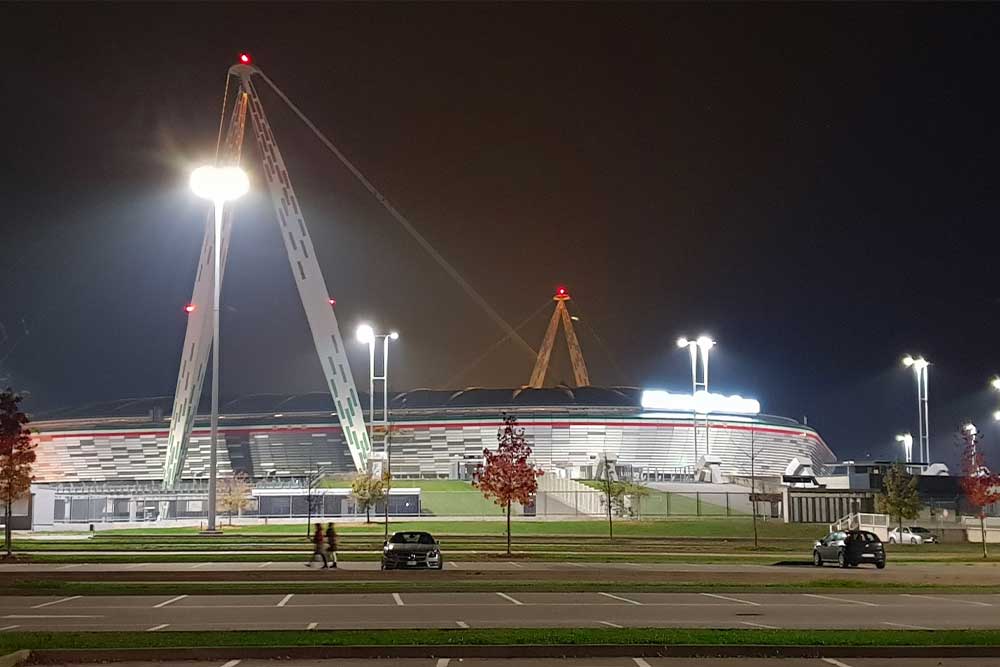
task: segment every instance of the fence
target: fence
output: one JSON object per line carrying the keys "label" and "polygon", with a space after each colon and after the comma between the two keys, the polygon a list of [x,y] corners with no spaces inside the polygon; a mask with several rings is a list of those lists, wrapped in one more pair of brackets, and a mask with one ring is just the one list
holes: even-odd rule
{"label": "fence", "polygon": [[[158,520],[162,503],[167,503],[169,519],[200,519],[206,516],[206,497],[189,494],[173,496],[162,493],[147,497],[104,494],[78,494],[56,495],[54,513],[56,523],[148,522]],[[753,511],[749,493],[669,493],[649,490],[645,495],[628,495],[612,504],[612,513],[617,518],[651,519],[675,517],[749,517]],[[486,498],[476,489],[465,491],[423,491],[419,494],[393,496],[390,502],[390,515],[397,517],[433,517],[475,520],[503,517],[503,509]],[[351,517],[365,514],[351,498],[329,496],[313,498],[311,512],[309,497],[302,495],[273,495],[251,498],[251,505],[239,514],[245,518],[296,518],[310,516],[318,518]],[[602,491],[590,488],[576,489],[567,487],[537,493],[533,503],[523,507],[515,504],[512,509],[512,515],[554,519],[580,519],[605,517],[607,509],[606,498]],[[758,515],[776,518],[781,516],[780,503],[757,502]],[[372,509],[372,515],[380,515],[384,508],[380,505]],[[226,517],[226,512],[220,509],[219,517]]]}

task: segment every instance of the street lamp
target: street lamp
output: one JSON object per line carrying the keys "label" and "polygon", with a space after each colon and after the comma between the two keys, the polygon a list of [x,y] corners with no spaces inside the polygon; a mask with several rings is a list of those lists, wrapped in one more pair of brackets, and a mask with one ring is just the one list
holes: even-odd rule
{"label": "street lamp", "polygon": [[[383,446],[383,452],[385,456],[385,468],[382,475],[386,481],[386,495],[384,503],[385,531],[385,539],[388,540],[389,493],[391,485],[391,454],[389,424],[388,397],[388,380],[389,340],[396,341],[399,337],[398,332],[378,333],[368,324],[361,324],[356,331],[357,340],[361,343],[369,345],[369,442],[373,444],[374,436],[375,414],[374,405],[375,383],[380,380],[383,390],[382,422],[384,427]],[[376,375],[375,352],[375,347],[378,339],[383,339],[383,362],[381,375]]]}
{"label": "street lamp", "polygon": [[[197,196],[212,201],[214,208],[214,260],[212,353],[213,363],[211,406],[211,420],[207,532],[216,532],[217,460],[219,369],[220,290],[221,234],[224,206],[225,202],[237,199],[249,190],[249,181],[246,174],[237,167],[218,167],[207,165],[195,169],[190,175],[190,187]],[[188,312],[193,312],[195,304],[192,304]]]}
{"label": "street lamp", "polygon": [[[690,354],[692,377],[692,397],[701,389],[708,393],[708,370],[709,352],[716,342],[706,335],[702,335],[693,341],[683,336],[677,339],[676,343],[679,348],[687,348]],[[697,410],[693,414],[694,450],[695,463],[697,463],[698,453],[697,428]],[[705,418],[706,446],[705,454],[709,454],[709,427],[708,416],[706,413]],[[702,360],[702,380],[698,381],[698,360],[699,352]]]}
{"label": "street lamp", "polygon": [[928,395],[928,368],[930,363],[922,357],[915,358],[907,354],[902,361],[903,365],[914,370],[917,386],[918,408],[918,453],[925,465],[930,463],[929,434]]}
{"label": "street lamp", "polygon": [[905,457],[905,461],[908,463],[912,463],[912,453],[913,437],[910,433],[895,435],[895,440],[903,444]]}

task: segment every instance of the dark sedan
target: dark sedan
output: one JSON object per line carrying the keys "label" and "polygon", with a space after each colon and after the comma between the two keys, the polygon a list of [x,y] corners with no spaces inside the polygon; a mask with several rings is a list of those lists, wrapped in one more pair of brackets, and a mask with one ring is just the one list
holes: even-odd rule
{"label": "dark sedan", "polygon": [[813,552],[813,562],[816,567],[822,566],[826,562],[835,562],[842,567],[855,567],[862,563],[872,563],[879,569],[884,569],[886,562],[886,556],[882,542],[876,534],[866,531],[853,530],[834,532],[815,542]]}
{"label": "dark sedan", "polygon": [[402,568],[424,568],[441,570],[444,565],[439,543],[428,532],[414,531],[400,531],[392,534],[384,544],[381,562],[382,570]]}

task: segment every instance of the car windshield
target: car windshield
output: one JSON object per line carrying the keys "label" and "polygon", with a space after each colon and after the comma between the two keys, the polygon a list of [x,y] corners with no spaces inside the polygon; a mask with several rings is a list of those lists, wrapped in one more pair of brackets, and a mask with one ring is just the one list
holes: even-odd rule
{"label": "car windshield", "polygon": [[925,528],[921,527],[913,527],[909,528],[909,530],[914,533],[929,533],[929,530]]}
{"label": "car windshield", "polygon": [[416,544],[431,545],[435,543],[434,539],[429,533],[421,532],[400,532],[392,535],[390,542],[394,544]]}

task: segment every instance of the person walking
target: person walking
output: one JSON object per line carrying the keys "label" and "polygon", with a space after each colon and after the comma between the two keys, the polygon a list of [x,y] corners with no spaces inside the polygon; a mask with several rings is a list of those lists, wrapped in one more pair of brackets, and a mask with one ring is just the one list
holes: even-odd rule
{"label": "person walking", "polygon": [[326,533],[326,547],[330,557],[330,568],[337,568],[337,537],[333,521],[328,523]]}
{"label": "person walking", "polygon": [[326,547],[322,525],[319,523],[315,523],[315,529],[312,537],[312,541],[314,550],[310,559],[305,565],[311,568],[316,559],[317,555],[323,560],[323,567],[325,570],[328,566],[326,554]]}

